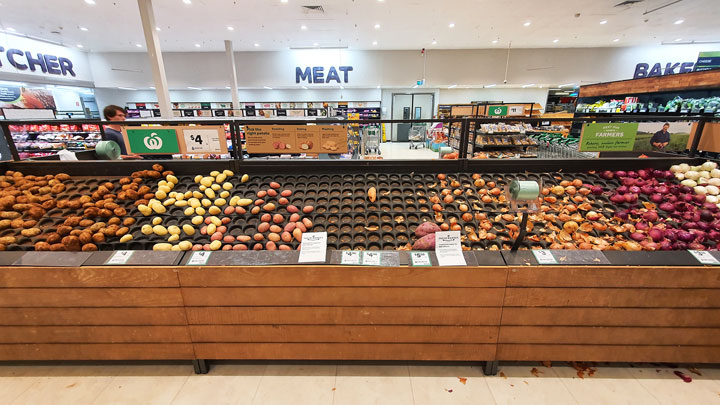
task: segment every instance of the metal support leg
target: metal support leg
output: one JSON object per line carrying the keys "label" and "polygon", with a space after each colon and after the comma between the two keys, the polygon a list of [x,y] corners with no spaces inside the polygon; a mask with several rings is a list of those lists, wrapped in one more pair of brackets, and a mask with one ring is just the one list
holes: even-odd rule
{"label": "metal support leg", "polygon": [[193,360],[193,366],[195,374],[207,374],[209,371],[209,367],[207,361],[208,360],[197,359],[199,360]]}
{"label": "metal support leg", "polygon": [[495,375],[498,373],[499,365],[499,361],[487,361],[484,366],[483,371],[486,376],[491,375]]}

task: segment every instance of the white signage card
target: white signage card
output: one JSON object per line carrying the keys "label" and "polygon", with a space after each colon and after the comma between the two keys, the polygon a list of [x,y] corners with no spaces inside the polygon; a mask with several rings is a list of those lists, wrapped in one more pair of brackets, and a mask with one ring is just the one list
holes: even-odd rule
{"label": "white signage card", "polygon": [[714,265],[720,265],[720,261],[717,260],[710,252],[697,250],[688,250],[688,252],[694,256],[701,264]]}
{"label": "white signage card", "polygon": [[556,264],[558,263],[551,251],[547,250],[532,250],[532,254],[533,253],[538,264]]}
{"label": "white signage card", "polygon": [[362,264],[366,266],[381,266],[381,252],[377,251],[362,251]]}
{"label": "white signage card", "polygon": [[461,237],[459,231],[448,231],[444,232],[435,232],[435,240],[436,246],[435,250],[439,266],[465,266],[466,264],[463,254],[461,244]]}
{"label": "white signage card", "polygon": [[134,251],[126,250],[120,250],[122,251],[117,251],[112,254],[110,258],[106,261],[105,265],[125,265],[132,255],[133,255]]}
{"label": "white signage card", "polygon": [[341,260],[341,264],[344,265],[360,265],[361,263],[361,258],[360,251],[343,251],[342,253]]}
{"label": "white signage card", "polygon": [[225,140],[220,138],[220,132],[216,129],[203,129],[187,128],[183,130],[183,138],[186,148],[186,153],[223,153],[224,151],[221,145]]}
{"label": "white signage card", "polygon": [[196,251],[192,253],[192,254],[186,265],[205,265],[207,262],[212,252],[210,251]]}
{"label": "white signage card", "polygon": [[326,261],[327,241],[327,232],[315,232],[313,233],[305,233],[302,235],[301,248],[298,262],[303,263],[320,262],[324,263]]}
{"label": "white signage card", "polygon": [[412,266],[431,266],[432,264],[429,253],[421,251],[419,252],[413,250],[410,254],[411,262]]}

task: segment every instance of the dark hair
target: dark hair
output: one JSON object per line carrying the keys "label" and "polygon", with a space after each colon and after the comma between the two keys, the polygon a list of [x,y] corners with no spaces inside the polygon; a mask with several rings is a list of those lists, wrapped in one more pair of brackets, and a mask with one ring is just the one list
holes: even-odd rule
{"label": "dark hair", "polygon": [[125,111],[122,107],[115,105],[107,105],[103,110],[103,114],[106,120],[108,120],[111,118],[116,116],[118,112],[122,112],[125,113]]}
{"label": "dark hair", "polygon": [[670,126],[670,123],[667,122],[663,124],[663,126],[667,126],[665,125]]}

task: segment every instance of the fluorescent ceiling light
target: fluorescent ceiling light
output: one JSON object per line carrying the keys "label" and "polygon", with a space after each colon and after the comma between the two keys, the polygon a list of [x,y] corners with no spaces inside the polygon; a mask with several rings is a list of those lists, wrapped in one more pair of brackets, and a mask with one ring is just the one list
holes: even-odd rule
{"label": "fluorescent ceiling light", "polygon": [[491,88],[496,86],[496,84],[491,84],[489,85],[483,87],[485,88]]}
{"label": "fluorescent ceiling light", "polygon": [[8,27],[4,30],[11,32],[16,32],[16,30],[15,29],[11,27]]}
{"label": "fluorescent ceiling light", "polygon": [[161,28],[158,26],[156,26],[155,30],[156,28],[156,31],[161,31]]}
{"label": "fluorescent ceiling light", "polygon": [[224,88],[229,90],[232,88],[229,86],[227,86]]}
{"label": "fluorescent ceiling light", "polygon": [[341,84],[340,86],[340,89],[343,90],[344,90],[344,88]]}
{"label": "fluorescent ceiling light", "polygon": [[306,30],[309,28],[305,25],[301,25],[300,29],[302,30]]}
{"label": "fluorescent ceiling light", "polygon": [[264,86],[263,86],[265,89],[272,90],[272,87]]}
{"label": "fluorescent ceiling light", "polygon": [[600,20],[600,25],[608,24],[606,23],[609,21],[605,20],[602,20],[601,22]]}
{"label": "fluorescent ceiling light", "polygon": [[678,20],[677,20],[673,23],[676,25],[678,25],[684,23],[684,19],[680,19]]}
{"label": "fluorescent ceiling light", "polygon": [[192,1],[190,0],[183,0],[183,4],[184,3],[188,5],[192,4]]}
{"label": "fluorescent ceiling light", "polygon": [[130,90],[133,91],[137,90],[137,89],[129,87],[118,87],[118,89],[126,90]]}
{"label": "fluorescent ceiling light", "polygon": [[94,5],[96,4],[95,1],[96,0],[84,0],[86,4],[90,5]]}
{"label": "fluorescent ceiling light", "polygon": [[435,41],[434,39],[432,42],[433,45],[436,45],[437,43],[436,39]]}
{"label": "fluorescent ceiling light", "polygon": [[416,85],[413,86],[413,88],[417,88],[420,86],[416,84]]}
{"label": "fluorescent ceiling light", "polygon": [[318,45],[319,47],[319,43],[315,42],[314,41],[313,46],[317,47]]}
{"label": "fluorescent ceiling light", "polygon": [[529,21],[527,23],[526,21],[523,25],[526,27],[529,27],[531,24],[531,22]]}
{"label": "fluorescent ceiling light", "polygon": [[678,38],[673,41],[678,42],[682,41],[682,38]]}
{"label": "fluorescent ceiling light", "polygon": [[309,89],[305,86],[302,86],[301,85],[302,89],[306,90]]}
{"label": "fluorescent ceiling light", "polygon": [[88,28],[84,27],[80,27],[78,28],[82,31],[88,31]]}
{"label": "fluorescent ceiling light", "polygon": [[620,40],[621,39],[617,38],[612,41],[614,42],[619,42]]}
{"label": "fluorescent ceiling light", "polygon": [[575,86],[575,83],[566,83],[568,84],[563,84],[559,85],[560,88],[565,87],[571,87]]}
{"label": "fluorescent ceiling light", "polygon": [[554,38],[553,43],[558,43],[559,41],[559,39],[555,39]]}
{"label": "fluorescent ceiling light", "polygon": [[457,84],[453,84],[453,85],[448,86],[448,90],[449,89],[457,87]]}
{"label": "fluorescent ceiling light", "polygon": [[232,26],[227,26],[227,30],[232,31],[234,31],[234,27]]}
{"label": "fluorescent ceiling light", "polygon": [[375,24],[374,27],[376,29],[380,29],[381,25],[379,24]]}
{"label": "fluorescent ceiling light", "polygon": [[143,45],[138,43],[137,42],[136,47],[141,48],[142,46]]}
{"label": "fluorescent ceiling light", "polygon": [[497,44],[498,42],[497,38],[496,40],[493,40],[492,42],[493,44]]}
{"label": "fluorescent ceiling light", "polygon": [[451,23],[447,26],[450,28],[454,28],[455,27],[455,23]]}
{"label": "fluorescent ceiling light", "polygon": [[373,40],[372,45],[377,45],[378,43],[378,41],[374,41]]}
{"label": "fluorescent ceiling light", "polygon": [[201,47],[201,44],[197,43],[195,43],[194,46],[198,48]]}
{"label": "fluorescent ceiling light", "polygon": [[153,86],[148,87],[152,90],[153,90],[157,89]]}
{"label": "fluorescent ceiling light", "polygon": [[260,44],[258,43],[254,43],[255,48],[256,47],[260,47]]}
{"label": "fluorescent ceiling light", "polygon": [[527,85],[523,85],[522,88],[526,88],[531,87],[537,85],[535,84],[525,84]]}
{"label": "fluorescent ceiling light", "polygon": [[379,89],[382,87],[379,85],[375,88]]}
{"label": "fluorescent ceiling light", "polygon": [[186,88],[194,90],[202,90],[202,88],[195,87],[189,86]]}
{"label": "fluorescent ceiling light", "polygon": [[288,3],[288,0],[280,0],[282,4],[283,3]]}
{"label": "fluorescent ceiling light", "polygon": [[81,44],[80,44],[75,45],[79,48],[83,48],[84,46]]}

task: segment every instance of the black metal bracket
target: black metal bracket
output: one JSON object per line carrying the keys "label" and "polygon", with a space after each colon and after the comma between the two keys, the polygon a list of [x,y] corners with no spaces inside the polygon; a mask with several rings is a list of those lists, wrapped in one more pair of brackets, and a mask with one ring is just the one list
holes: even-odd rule
{"label": "black metal bracket", "polygon": [[195,374],[207,374],[209,371],[209,366],[207,360],[199,359],[195,360],[193,360],[193,366]]}
{"label": "black metal bracket", "polygon": [[694,158],[697,152],[707,119],[700,119],[697,124],[695,135],[692,142],[691,147],[689,151],[689,157]]}
{"label": "black metal bracket", "polygon": [[527,233],[528,212],[524,211],[522,214],[520,227],[518,236],[517,237],[511,248],[512,253],[513,252],[518,250]]}
{"label": "black metal bracket", "polygon": [[486,361],[483,368],[483,371],[486,376],[496,375],[498,373],[499,369],[499,361],[495,360],[497,361]]}

